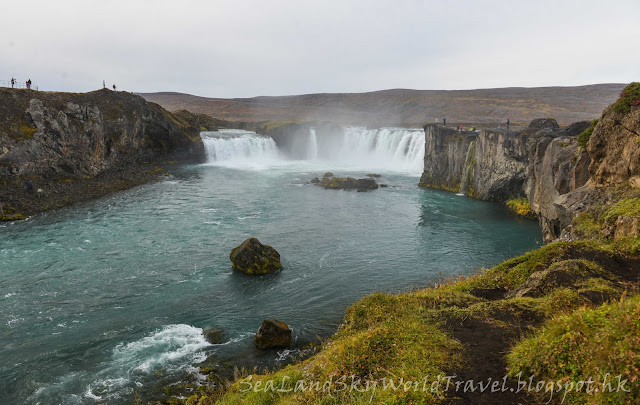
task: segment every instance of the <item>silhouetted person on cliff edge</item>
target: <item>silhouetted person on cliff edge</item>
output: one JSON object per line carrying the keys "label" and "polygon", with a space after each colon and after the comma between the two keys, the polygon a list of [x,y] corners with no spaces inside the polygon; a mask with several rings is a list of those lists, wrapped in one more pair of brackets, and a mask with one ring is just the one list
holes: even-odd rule
{"label": "silhouetted person on cliff edge", "polygon": [[103,89],[106,89],[106,85],[104,79],[103,82]]}
{"label": "silhouetted person on cliff edge", "polygon": [[16,80],[17,79],[13,78],[11,80],[11,87],[14,88],[15,83],[16,85]]}
{"label": "silhouetted person on cliff edge", "polygon": [[32,83],[30,79],[28,79],[26,83],[26,85],[27,89],[31,89],[31,83]]}
{"label": "silhouetted person on cliff edge", "polygon": [[113,90],[116,91],[116,86],[117,85],[113,84]]}
{"label": "silhouetted person on cliff edge", "polygon": [[443,118],[443,126],[447,127],[446,126],[446,118]]}
{"label": "silhouetted person on cliff edge", "polygon": [[508,132],[510,128],[510,120],[508,119],[506,123],[506,128]]}

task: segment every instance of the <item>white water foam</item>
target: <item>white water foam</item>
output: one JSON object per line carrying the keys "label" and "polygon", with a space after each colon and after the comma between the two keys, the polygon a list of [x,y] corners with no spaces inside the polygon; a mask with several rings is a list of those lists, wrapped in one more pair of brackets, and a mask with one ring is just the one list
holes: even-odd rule
{"label": "white water foam", "polygon": [[[121,399],[125,395],[130,394],[134,386],[141,387],[145,380],[159,370],[169,373],[185,370],[194,364],[203,361],[206,357],[206,353],[202,350],[212,345],[203,337],[202,329],[183,324],[173,324],[164,327],[138,340],[125,344],[121,344],[115,347],[110,359],[101,364],[97,373],[81,375],[74,373],[61,377],[55,382],[36,391],[30,401],[45,403],[50,396],[67,392],[63,403],[69,404]],[[73,394],[68,393],[74,389],[69,386],[75,385],[84,380],[82,390]]]}

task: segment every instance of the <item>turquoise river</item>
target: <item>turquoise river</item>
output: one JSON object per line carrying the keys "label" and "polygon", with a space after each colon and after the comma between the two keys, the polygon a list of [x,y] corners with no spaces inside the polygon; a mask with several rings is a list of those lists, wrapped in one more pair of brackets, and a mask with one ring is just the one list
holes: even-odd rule
{"label": "turquoise river", "polygon": [[[512,216],[503,206],[448,193],[422,189],[418,187],[425,137],[421,130],[389,129],[383,131],[349,128],[333,159],[321,159],[314,148],[315,133],[310,133],[308,159],[293,160],[281,155],[272,139],[241,131],[203,133],[209,159],[207,164],[167,167],[168,176],[148,184],[67,209],[41,214],[19,223],[0,223],[0,404],[39,404],[132,403],[135,394],[144,399],[161,399],[162,387],[177,381],[209,356],[222,362],[248,366],[274,366],[287,360],[305,344],[330,335],[337,328],[348,305],[374,291],[397,292],[421,288],[448,277],[472,273],[529,250],[542,243],[538,224]],[[276,248],[281,254],[284,270],[271,276],[251,277],[232,270],[229,258],[230,250],[251,235]],[[337,175],[364,176],[375,171],[389,187],[367,192],[325,190],[307,183],[330,169]],[[253,336],[264,318],[276,318],[292,326],[294,342],[290,350],[260,352],[253,344]],[[226,343],[211,346],[202,336],[203,327],[221,328],[226,334]]]}

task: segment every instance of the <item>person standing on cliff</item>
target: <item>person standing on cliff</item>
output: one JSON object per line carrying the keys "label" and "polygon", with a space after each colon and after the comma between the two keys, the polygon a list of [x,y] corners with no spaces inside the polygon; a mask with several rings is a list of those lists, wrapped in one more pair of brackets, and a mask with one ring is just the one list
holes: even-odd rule
{"label": "person standing on cliff", "polygon": [[106,85],[104,79],[103,82],[103,89],[106,89]]}
{"label": "person standing on cliff", "polygon": [[510,120],[508,119],[506,123],[506,127],[507,131],[508,132],[510,128]]}
{"label": "person standing on cliff", "polygon": [[15,83],[16,85],[16,80],[15,78],[11,78],[11,87],[14,88]]}
{"label": "person standing on cliff", "polygon": [[446,127],[446,118],[447,117],[443,118],[443,126]]}
{"label": "person standing on cliff", "polygon": [[114,83],[113,86],[113,90],[116,91],[118,90],[116,90],[116,86]]}

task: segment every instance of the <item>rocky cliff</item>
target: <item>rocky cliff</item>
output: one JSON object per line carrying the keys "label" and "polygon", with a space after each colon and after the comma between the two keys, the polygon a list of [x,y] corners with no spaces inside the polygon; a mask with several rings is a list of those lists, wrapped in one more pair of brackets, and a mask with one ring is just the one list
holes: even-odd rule
{"label": "rocky cliff", "polygon": [[[215,129],[216,122],[208,116],[191,114],[185,111],[170,113],[158,105],[128,93],[103,90],[83,94],[38,92],[26,90],[0,89],[0,179],[4,191],[0,199],[0,215],[10,218],[27,215],[50,208],[69,204],[88,195],[94,196],[106,193],[117,183],[117,189],[125,188],[129,176],[132,184],[141,181],[148,165],[165,161],[198,162],[204,160],[204,147],[199,134],[200,130]],[[87,187],[97,191],[87,193]],[[38,198],[32,198],[39,188]]]}
{"label": "rocky cliff", "polygon": [[533,120],[529,128],[519,132],[494,131],[462,132],[436,125],[425,125],[426,144],[423,175],[420,182],[421,186],[460,192],[476,198],[503,202],[509,199],[526,197],[540,222],[543,234],[547,241],[559,238],[571,238],[571,225],[576,216],[598,205],[610,204],[622,195],[612,188],[640,187],[640,110],[631,99],[629,108],[615,108],[616,104],[606,109],[589,139],[577,139],[593,124],[586,120],[561,129],[553,119]]}
{"label": "rocky cliff", "polygon": [[[503,202],[515,198],[526,197],[539,220],[545,240],[557,239],[564,228],[571,224],[572,218],[589,204],[567,199],[567,194],[583,188],[589,179],[589,164],[595,155],[597,163],[605,159],[589,149],[585,149],[579,145],[577,137],[592,124],[588,121],[579,122],[561,130],[553,119],[537,119],[528,128],[521,132],[494,131],[462,132],[436,125],[425,125],[426,145],[425,149],[424,172],[420,181],[421,186],[459,192],[479,199]],[[592,142],[602,138],[599,123]],[[594,148],[599,151],[608,149],[602,145]],[[615,140],[606,136],[607,144]],[[581,190],[573,196],[581,195],[585,190]],[[592,199],[596,198],[595,193],[589,193]]]}

